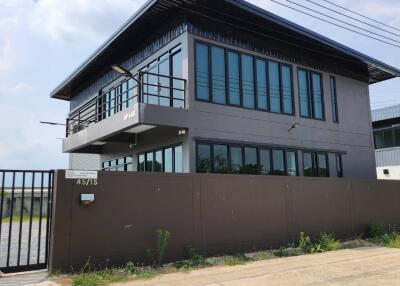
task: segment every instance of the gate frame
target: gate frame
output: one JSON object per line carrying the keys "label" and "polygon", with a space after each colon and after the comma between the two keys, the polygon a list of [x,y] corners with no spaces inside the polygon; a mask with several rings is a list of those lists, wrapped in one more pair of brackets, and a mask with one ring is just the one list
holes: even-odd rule
{"label": "gate frame", "polygon": [[[53,211],[54,178],[55,170],[24,170],[0,169],[0,174],[2,177],[0,184],[0,246],[2,242],[1,238],[3,222],[4,217],[5,191],[6,190],[5,183],[6,174],[12,174],[11,197],[9,223],[9,227],[5,242],[7,246],[5,255],[7,256],[6,261],[6,265],[0,265],[0,272],[7,274],[12,273],[46,269],[48,268],[51,227],[51,223]],[[10,259],[12,235],[12,229],[14,214],[14,202],[16,186],[16,178],[17,174],[22,174],[21,189],[21,206],[19,220],[16,220],[19,224],[17,257],[17,265],[10,266]],[[31,253],[32,231],[32,227],[34,207],[34,190],[37,189],[36,184],[36,179],[37,174],[41,174],[39,184],[40,193],[39,222],[39,231],[37,237],[38,239],[36,263],[31,263]],[[27,189],[30,190],[31,198],[30,205],[29,224],[29,230],[27,256],[26,263],[21,263],[21,250],[22,228],[24,216],[24,200]],[[42,229],[43,218],[46,218],[45,233],[45,246],[44,262],[40,261]],[[47,190],[47,212],[43,217],[43,195],[46,188]],[[32,178],[32,185],[26,189],[25,183],[26,179],[26,174],[31,174]],[[47,173],[47,187],[45,187],[44,177]]]}

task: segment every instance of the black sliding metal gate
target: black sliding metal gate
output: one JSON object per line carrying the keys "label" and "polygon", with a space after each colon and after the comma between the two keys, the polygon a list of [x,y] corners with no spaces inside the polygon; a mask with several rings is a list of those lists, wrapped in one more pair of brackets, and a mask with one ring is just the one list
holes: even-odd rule
{"label": "black sliding metal gate", "polygon": [[53,171],[19,170],[0,170],[0,272],[7,273],[43,269],[47,268],[52,207],[53,185]]}

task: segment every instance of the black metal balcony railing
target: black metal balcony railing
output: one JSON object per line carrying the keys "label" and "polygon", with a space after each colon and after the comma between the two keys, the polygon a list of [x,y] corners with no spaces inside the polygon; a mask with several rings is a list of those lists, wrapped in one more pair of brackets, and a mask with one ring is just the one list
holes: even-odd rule
{"label": "black metal balcony railing", "polygon": [[72,112],[67,119],[66,126],[66,137],[84,129],[90,125],[103,120],[111,116],[132,106],[137,102],[177,108],[185,108],[185,100],[186,80],[180,78],[146,72],[140,72],[133,78],[128,78],[117,85],[107,90],[103,91],[96,97],[85,103],[78,109]]}

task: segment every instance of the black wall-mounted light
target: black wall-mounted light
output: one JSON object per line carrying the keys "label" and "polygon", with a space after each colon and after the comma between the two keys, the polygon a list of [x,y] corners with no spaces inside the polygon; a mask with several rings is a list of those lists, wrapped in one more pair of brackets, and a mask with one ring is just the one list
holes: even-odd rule
{"label": "black wall-mounted light", "polygon": [[289,132],[294,129],[298,127],[298,126],[301,124],[297,122],[293,124],[292,124],[290,128],[288,129],[288,133]]}

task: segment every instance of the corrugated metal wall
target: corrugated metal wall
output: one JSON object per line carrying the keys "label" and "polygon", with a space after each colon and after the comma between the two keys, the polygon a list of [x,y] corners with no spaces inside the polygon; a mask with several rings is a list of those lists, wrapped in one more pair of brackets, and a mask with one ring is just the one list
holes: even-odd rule
{"label": "corrugated metal wall", "polygon": [[375,152],[377,168],[378,167],[393,166],[400,165],[400,148],[391,148],[390,149],[386,149],[376,150]]}

